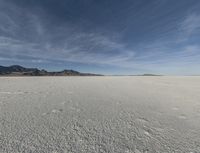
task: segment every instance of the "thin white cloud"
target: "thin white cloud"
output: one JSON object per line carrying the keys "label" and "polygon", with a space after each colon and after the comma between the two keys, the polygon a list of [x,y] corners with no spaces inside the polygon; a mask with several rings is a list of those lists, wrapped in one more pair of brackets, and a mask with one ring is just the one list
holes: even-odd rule
{"label": "thin white cloud", "polygon": [[181,27],[184,32],[188,35],[190,35],[194,33],[198,30],[199,32],[200,28],[200,15],[198,14],[193,13],[195,14],[191,14],[187,16],[186,16],[185,20],[183,22]]}
{"label": "thin white cloud", "polygon": [[180,24],[179,28],[179,32],[178,37],[176,41],[178,43],[190,40],[190,39],[196,35],[200,34],[200,14],[198,13],[193,12],[193,13],[188,14]]}
{"label": "thin white cloud", "polygon": [[[120,41],[118,34],[106,34],[102,31],[95,32],[87,31],[82,31],[81,27],[77,27],[72,24],[66,23],[61,23],[58,27],[54,27],[55,25],[47,25],[44,18],[45,14],[41,16],[35,12],[26,13],[25,17],[22,22],[19,15],[24,12],[23,8],[18,8],[17,6],[9,4],[10,8],[13,8],[16,19],[13,19],[9,13],[5,12],[0,14],[0,30],[7,34],[0,36],[0,55],[6,55],[5,57],[1,56],[0,61],[7,60],[26,60],[30,62],[41,63],[52,60],[63,61],[69,62],[68,61],[89,64],[109,65],[123,67],[125,68],[158,69],[162,67],[182,66],[193,63],[200,65],[197,58],[200,58],[200,46],[197,44],[189,44],[189,39],[198,33],[200,29],[200,15],[196,13],[188,14],[180,24],[177,38],[164,40],[154,40],[154,42],[146,42],[134,47],[130,48],[127,47],[126,42]],[[31,56],[33,59],[25,59],[26,56]],[[22,23],[27,23],[22,27]],[[21,35],[26,36],[21,39]],[[184,40],[184,42],[178,40]]]}

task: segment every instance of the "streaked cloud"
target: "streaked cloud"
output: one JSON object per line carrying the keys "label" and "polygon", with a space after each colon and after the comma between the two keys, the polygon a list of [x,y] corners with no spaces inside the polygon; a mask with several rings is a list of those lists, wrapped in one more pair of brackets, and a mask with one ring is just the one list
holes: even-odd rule
{"label": "streaked cloud", "polygon": [[[0,0],[0,64],[4,64],[13,62],[13,64],[20,63],[27,65],[38,63],[41,67],[44,65],[71,62],[84,65],[93,65],[102,67],[102,74],[106,67],[118,68],[120,73],[121,69],[127,69],[126,73],[137,72],[150,72],[171,74],[172,73],[181,73],[180,67],[189,68],[192,64],[196,67],[200,66],[200,62],[198,60],[200,56],[199,36],[200,30],[200,12],[196,8],[200,7],[200,2],[193,0],[189,1],[183,0],[182,3],[171,1],[164,1],[155,0],[151,2],[141,1],[127,1],[122,3],[118,0],[111,3],[106,1],[96,2],[98,1],[90,1],[86,2],[78,1],[76,4],[69,0],[65,1],[50,1],[49,3],[38,1],[28,1],[22,0],[18,3],[12,0]],[[199,71],[192,70],[191,73],[195,72],[200,73]]]}
{"label": "streaked cloud", "polygon": [[194,14],[196,13],[192,14],[191,14],[187,16],[186,17],[182,24],[182,27],[181,27],[184,32],[188,35],[191,35],[198,31],[200,31],[200,14]]}

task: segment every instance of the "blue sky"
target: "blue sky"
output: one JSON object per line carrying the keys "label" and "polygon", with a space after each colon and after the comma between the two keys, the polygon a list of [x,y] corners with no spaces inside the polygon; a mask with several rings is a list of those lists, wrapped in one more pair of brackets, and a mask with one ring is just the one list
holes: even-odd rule
{"label": "blue sky", "polygon": [[173,75],[200,75],[200,0],[0,0],[0,65],[9,65],[18,64],[29,67],[33,67],[44,68],[48,70],[74,69],[84,72],[89,72],[107,74],[134,74],[151,73]]}

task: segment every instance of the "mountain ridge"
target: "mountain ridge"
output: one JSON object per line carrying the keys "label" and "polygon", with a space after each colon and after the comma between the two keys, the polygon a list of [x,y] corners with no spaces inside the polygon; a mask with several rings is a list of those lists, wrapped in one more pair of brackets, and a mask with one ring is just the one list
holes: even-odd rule
{"label": "mountain ridge", "polygon": [[43,69],[41,70],[37,68],[28,68],[18,65],[13,65],[9,66],[0,66],[0,76],[103,76],[99,74],[87,73],[83,73],[70,69],[71,70],[66,69],[59,71],[49,72]]}

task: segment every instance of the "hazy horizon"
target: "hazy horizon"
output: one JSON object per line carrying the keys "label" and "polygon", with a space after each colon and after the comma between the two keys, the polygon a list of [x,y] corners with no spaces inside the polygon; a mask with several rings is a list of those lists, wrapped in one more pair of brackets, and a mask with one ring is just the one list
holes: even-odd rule
{"label": "hazy horizon", "polygon": [[150,0],[128,0],[124,1],[116,0],[79,0],[75,1],[71,0],[41,0],[0,0],[0,65],[6,66],[13,65],[21,65],[25,67],[34,67],[51,71],[67,69],[71,69],[83,72],[95,73],[107,75],[121,75],[142,74],[146,73],[168,75],[200,75],[200,8],[200,1],[196,0]]}

